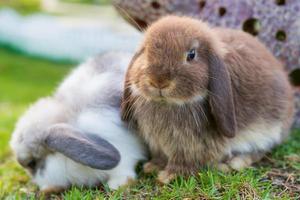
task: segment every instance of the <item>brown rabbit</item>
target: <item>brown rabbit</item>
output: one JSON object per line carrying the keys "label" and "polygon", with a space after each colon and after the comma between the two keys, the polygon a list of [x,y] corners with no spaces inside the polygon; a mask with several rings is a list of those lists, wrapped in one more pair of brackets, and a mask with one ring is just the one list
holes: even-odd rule
{"label": "brown rabbit", "polygon": [[212,28],[200,21],[186,17],[167,16],[159,20],[149,27],[145,34],[145,39],[140,49],[133,58],[127,72],[122,108],[122,117],[136,127],[148,145],[152,154],[152,160],[144,165],[144,171],[161,170],[158,175],[158,180],[166,184],[178,174],[190,174],[196,172],[202,165],[215,165],[224,170],[234,169],[239,170],[250,165],[259,159],[275,145],[280,143],[288,134],[293,114],[292,90],[282,66],[260,42],[249,34],[236,30]]}

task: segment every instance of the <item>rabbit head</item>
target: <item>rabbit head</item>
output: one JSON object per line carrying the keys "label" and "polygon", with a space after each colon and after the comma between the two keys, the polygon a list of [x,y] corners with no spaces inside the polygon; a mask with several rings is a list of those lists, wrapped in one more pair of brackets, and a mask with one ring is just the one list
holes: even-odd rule
{"label": "rabbit head", "polygon": [[[184,17],[168,16],[158,21],[149,27],[145,35],[145,39],[139,51],[133,59],[128,71],[126,80],[125,99],[131,95],[135,96],[139,96],[149,101],[162,102],[178,106],[199,101],[209,95],[210,104],[216,121],[220,128],[222,133],[229,137],[235,136],[236,123],[230,77],[227,69],[222,59],[226,53],[224,46],[220,40],[216,37],[214,32],[204,23],[195,19]],[[123,107],[126,111],[126,102]],[[176,26],[173,25],[176,21]]]}
{"label": "rabbit head", "polygon": [[43,98],[33,105],[30,108],[17,123],[10,142],[10,145],[13,150],[18,161],[22,166],[26,168],[31,172],[36,168],[39,160],[43,158],[48,151],[43,145],[43,141],[45,138],[45,133],[44,135],[45,128],[50,126],[53,124],[65,121],[67,113],[63,105],[56,101],[54,101],[50,98]]}

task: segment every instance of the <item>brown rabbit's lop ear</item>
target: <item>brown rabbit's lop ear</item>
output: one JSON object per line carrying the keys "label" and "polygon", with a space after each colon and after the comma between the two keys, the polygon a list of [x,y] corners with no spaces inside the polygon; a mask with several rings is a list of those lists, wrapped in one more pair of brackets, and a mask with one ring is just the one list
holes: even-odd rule
{"label": "brown rabbit's lop ear", "polygon": [[232,86],[230,76],[226,66],[222,59],[214,53],[210,52],[208,53],[209,73],[209,83],[208,87],[209,91],[209,101],[211,109],[212,114],[216,122],[217,128],[219,132],[227,137],[234,137],[236,133],[237,129],[237,125],[235,113],[235,108],[234,104]]}
{"label": "brown rabbit's lop ear", "polygon": [[126,75],[125,80],[123,95],[121,105],[121,114],[122,120],[127,121],[131,121],[132,119],[132,109],[131,109],[134,99],[133,101],[132,93],[130,87],[131,85],[129,76],[130,70],[139,56],[144,53],[144,47],[143,47],[136,53],[135,54],[129,64]]}

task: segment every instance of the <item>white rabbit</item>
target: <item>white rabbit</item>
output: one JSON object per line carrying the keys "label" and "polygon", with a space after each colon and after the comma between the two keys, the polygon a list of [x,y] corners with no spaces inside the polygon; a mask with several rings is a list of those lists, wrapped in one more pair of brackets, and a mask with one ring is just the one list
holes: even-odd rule
{"label": "white rabbit", "polygon": [[144,147],[140,139],[130,132],[120,118],[119,111],[125,72],[132,55],[123,53],[109,53],[104,55],[91,59],[74,70],[64,81],[53,96],[40,99],[22,116],[17,124],[10,143],[19,163],[29,171],[32,176],[33,182],[37,184],[42,191],[49,193],[64,190],[73,185],[82,186],[95,186],[101,183],[107,183],[110,188],[115,189],[125,184],[130,180],[136,178],[135,167],[138,161],[145,159],[145,152]]}

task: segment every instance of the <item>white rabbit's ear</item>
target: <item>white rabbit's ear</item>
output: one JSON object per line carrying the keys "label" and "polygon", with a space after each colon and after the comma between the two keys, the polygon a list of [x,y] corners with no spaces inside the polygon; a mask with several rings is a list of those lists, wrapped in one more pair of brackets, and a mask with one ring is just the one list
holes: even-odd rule
{"label": "white rabbit's ear", "polygon": [[120,160],[120,155],[118,150],[114,146],[104,139],[98,136],[90,134],[84,134],[79,130],[69,125],[65,124],[57,124],[52,126],[47,130],[46,137],[44,141],[46,146],[52,151],[61,153],[73,160],[84,165],[88,166],[92,168],[103,170],[108,170],[116,167]]}

